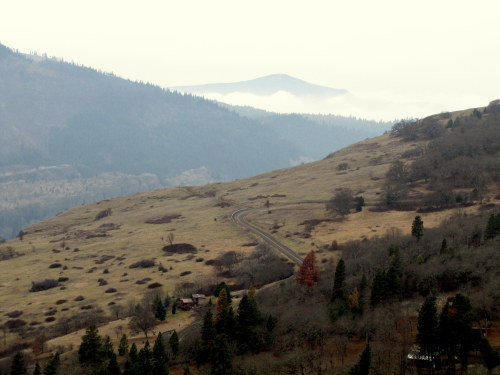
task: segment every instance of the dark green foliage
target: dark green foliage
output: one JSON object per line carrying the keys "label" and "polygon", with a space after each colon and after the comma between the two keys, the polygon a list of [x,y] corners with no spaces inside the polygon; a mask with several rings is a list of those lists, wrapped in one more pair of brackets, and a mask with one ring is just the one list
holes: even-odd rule
{"label": "dark green foliage", "polygon": [[468,352],[479,345],[479,337],[478,333],[473,331],[472,326],[472,308],[468,298],[459,293],[454,297],[449,299],[443,308],[440,316],[438,328],[439,340],[439,344],[448,361],[448,372],[455,371],[455,358],[458,358],[462,370],[466,369],[468,364]]}
{"label": "dark green foliage", "polygon": [[54,353],[56,354],[51,354],[51,355],[43,372],[44,375],[56,375],[58,371],[58,369],[60,365],[60,356],[58,352]]}
{"label": "dark green foliage", "polygon": [[58,280],[52,279],[45,279],[45,280],[37,282],[32,282],[32,286],[30,290],[30,292],[37,292],[47,290],[58,286],[59,284]]}
{"label": "dark green foliage", "polygon": [[238,352],[242,354],[250,350],[255,349],[258,342],[255,328],[261,321],[261,317],[256,304],[255,299],[245,295],[241,300],[238,308],[237,323],[236,337],[238,344]]}
{"label": "dark green foliage", "polygon": [[138,361],[141,375],[142,374],[147,375],[152,373],[153,367],[153,354],[150,347],[149,342],[150,341],[146,341],[142,349],[139,351],[138,356]]}
{"label": "dark green foliage", "polygon": [[128,348],[129,348],[127,336],[124,334],[123,334],[120,340],[118,348],[118,355],[120,356],[124,356],[128,354]]}
{"label": "dark green foliage", "polygon": [[208,310],[205,315],[203,321],[201,332],[201,344],[197,354],[197,363],[204,363],[210,360],[211,349],[212,351],[215,335],[215,329],[213,320],[213,316],[212,311]]}
{"label": "dark green foliage", "polygon": [[336,266],[334,280],[334,284],[331,299],[333,302],[337,300],[346,301],[347,296],[345,280],[346,276],[345,263],[343,259],[340,259]]}
{"label": "dark green foliage", "polygon": [[154,313],[155,317],[160,320],[163,321],[166,319],[166,315],[167,311],[166,307],[159,296],[155,295],[153,302],[153,306],[152,306]]}
{"label": "dark green foliage", "polygon": [[500,213],[495,214],[491,214],[488,220],[487,225],[485,231],[485,240],[489,240],[493,239],[498,235],[500,234]]}
{"label": "dark green foliage", "polygon": [[365,201],[363,197],[364,196],[359,196],[354,198],[355,206],[356,213],[357,212],[361,212],[363,207],[365,206]]}
{"label": "dark green foliage", "polygon": [[418,331],[416,341],[419,346],[419,355],[427,356],[433,360],[438,353],[439,346],[438,323],[436,304],[436,298],[433,296],[428,296],[421,308],[419,312],[417,327]]}
{"label": "dark green foliage", "polygon": [[109,336],[106,336],[103,343],[102,348],[102,354],[103,358],[108,359],[110,359],[114,354],[113,346],[111,342],[111,340]]}
{"label": "dark green foliage", "polygon": [[191,375],[191,373],[188,366],[186,366],[185,368],[184,366],[183,375]]}
{"label": "dark green foliage", "polygon": [[11,363],[10,374],[11,375],[27,375],[27,371],[25,363],[23,354],[21,352],[17,352],[14,356]]}
{"label": "dark green foliage", "polygon": [[276,326],[277,322],[276,318],[275,318],[271,315],[269,315],[267,320],[266,321],[266,329],[268,332],[272,332]]}
{"label": "dark green foliage", "polygon": [[219,297],[221,291],[224,290],[225,290],[226,294],[226,299],[228,304],[231,304],[232,300],[231,294],[229,288],[225,282],[222,282],[218,284],[214,292],[214,296],[217,297]]}
{"label": "dark green foliage", "polygon": [[132,363],[138,361],[138,351],[137,347],[135,343],[132,343],[131,347],[130,348],[129,354],[129,358]]}
{"label": "dark green foliage", "polygon": [[176,331],[174,331],[170,337],[169,339],[169,343],[170,349],[174,357],[174,358],[178,355],[179,349],[179,339],[178,335]]}
{"label": "dark green foliage", "polygon": [[168,375],[168,369],[167,364],[168,360],[165,345],[161,333],[159,333],[154,343],[152,356],[153,360],[153,369],[152,371],[153,375]]}
{"label": "dark green foliage", "polygon": [[176,314],[177,304],[175,302],[172,304],[172,308],[171,311],[172,315],[175,315]]}
{"label": "dark green foliage", "polygon": [[449,251],[447,244],[446,238],[443,238],[439,252],[441,256],[442,255],[448,253]]}
{"label": "dark green foliage", "polygon": [[102,343],[101,338],[98,334],[98,330],[94,324],[87,329],[85,334],[82,339],[78,352],[79,363],[84,366],[88,366],[93,368],[97,368],[101,363],[103,357],[102,352]]}
{"label": "dark green foliage", "polygon": [[121,375],[121,371],[119,366],[118,363],[116,354],[112,353],[109,358],[109,360],[107,368],[107,374],[110,375]]}
{"label": "dark green foliage", "polygon": [[412,224],[411,231],[412,236],[414,236],[418,242],[423,235],[424,229],[423,222],[420,216],[416,216]]}
{"label": "dark green foliage", "polygon": [[368,375],[369,373],[371,362],[371,349],[369,344],[367,344],[367,345],[361,354],[359,361],[354,367],[350,369],[349,374],[350,375]]}
{"label": "dark green foliage", "polygon": [[344,217],[349,214],[351,209],[353,206],[353,194],[351,190],[347,188],[343,188],[336,193],[326,204],[326,209],[327,211],[338,215]]}
{"label": "dark green foliage", "polygon": [[36,362],[35,365],[33,372],[33,374],[31,375],[40,375],[42,374],[41,369],[41,368],[38,362]]}
{"label": "dark green foliage", "polygon": [[215,338],[213,348],[211,355],[211,375],[232,375],[232,354],[229,349],[227,336],[223,334],[218,334]]}

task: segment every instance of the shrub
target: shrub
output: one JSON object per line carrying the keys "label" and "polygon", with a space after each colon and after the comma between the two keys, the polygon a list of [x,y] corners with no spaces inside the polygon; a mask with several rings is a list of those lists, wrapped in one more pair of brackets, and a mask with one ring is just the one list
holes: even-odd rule
{"label": "shrub", "polygon": [[10,320],[5,323],[5,327],[9,329],[10,330],[14,330],[24,326],[26,323],[24,320],[20,319],[12,319],[14,320]]}
{"label": "shrub", "polygon": [[149,285],[148,286],[149,289],[153,289],[158,288],[162,286],[162,284],[157,282],[153,282],[155,283],[152,283]]}
{"label": "shrub", "polygon": [[67,277],[59,277],[58,280],[58,282],[64,282],[69,280],[69,278]]}
{"label": "shrub", "polygon": [[23,311],[16,310],[11,312],[10,312],[6,314],[4,314],[10,318],[16,318],[22,315],[23,313]]}
{"label": "shrub", "polygon": [[32,286],[30,290],[28,291],[33,292],[37,292],[50,289],[58,286],[59,284],[57,280],[53,279],[45,279],[44,281],[34,282],[32,282]]}
{"label": "shrub", "polygon": [[84,296],[80,295],[76,297],[75,297],[74,301],[81,301],[85,299]]}
{"label": "shrub", "polygon": [[56,305],[59,305],[64,303],[68,301],[64,299],[61,299],[56,301]]}
{"label": "shrub", "polygon": [[111,208],[109,208],[104,210],[103,210],[98,213],[95,218],[96,221],[106,217],[110,216],[112,211]]}
{"label": "shrub", "polygon": [[108,284],[108,283],[105,279],[99,278],[98,280],[99,286],[103,286]]}
{"label": "shrub", "polygon": [[109,288],[107,289],[106,289],[105,293],[114,293],[118,291],[114,288]]}
{"label": "shrub", "polygon": [[155,266],[155,262],[154,260],[150,260],[144,259],[145,260],[141,260],[130,265],[129,268],[150,268]]}
{"label": "shrub", "polygon": [[48,317],[44,320],[47,322],[52,322],[56,320],[56,318],[52,316]]}
{"label": "shrub", "polygon": [[62,264],[58,263],[54,263],[50,265],[49,268],[58,268],[62,267]]}
{"label": "shrub", "polygon": [[185,271],[183,272],[182,273],[181,271],[180,276],[184,276],[188,275],[192,273],[191,271]]}

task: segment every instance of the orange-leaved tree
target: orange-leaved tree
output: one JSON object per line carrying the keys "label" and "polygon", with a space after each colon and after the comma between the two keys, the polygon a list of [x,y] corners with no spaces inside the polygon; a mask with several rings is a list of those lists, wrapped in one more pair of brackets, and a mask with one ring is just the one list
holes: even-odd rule
{"label": "orange-leaved tree", "polygon": [[297,283],[306,285],[310,287],[315,285],[321,278],[320,272],[318,267],[316,263],[314,250],[311,250],[304,259],[300,267],[296,276],[296,281]]}

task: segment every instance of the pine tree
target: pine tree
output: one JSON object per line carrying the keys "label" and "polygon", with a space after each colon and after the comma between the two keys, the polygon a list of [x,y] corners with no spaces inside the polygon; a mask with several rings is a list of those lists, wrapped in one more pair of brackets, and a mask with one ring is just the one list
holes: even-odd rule
{"label": "pine tree", "polygon": [[424,228],[423,223],[423,222],[420,216],[416,216],[412,224],[411,232],[412,236],[414,236],[418,242],[423,235]]}
{"label": "pine tree", "polygon": [[102,358],[102,343],[101,338],[98,334],[98,331],[95,325],[91,325],[86,331],[86,335],[82,336],[82,341],[78,351],[80,365],[96,368],[101,364]]}
{"label": "pine tree", "polygon": [[138,361],[138,352],[137,347],[135,343],[132,343],[131,348],[130,346],[129,357],[130,361],[133,363]]}
{"label": "pine tree", "polygon": [[121,375],[121,371],[119,366],[118,364],[117,357],[115,353],[111,353],[108,364],[107,369],[107,374],[110,375]]}
{"label": "pine tree", "polygon": [[438,321],[436,303],[436,298],[433,296],[428,296],[422,306],[419,312],[417,325],[418,331],[416,339],[417,343],[419,346],[419,355],[430,357],[433,362],[439,350],[438,341],[439,343],[438,326]]}
{"label": "pine tree", "polygon": [[174,331],[170,337],[169,339],[169,343],[170,349],[175,359],[179,351],[179,339],[178,335],[176,331]]}
{"label": "pine tree", "polygon": [[211,375],[228,375],[232,374],[232,355],[229,349],[227,336],[223,334],[217,335],[215,339],[211,357]]}
{"label": "pine tree", "polygon": [[314,250],[311,250],[304,259],[300,267],[295,279],[297,283],[311,287],[317,284],[317,282],[321,280],[321,276],[318,267],[316,263]]}
{"label": "pine tree", "polygon": [[138,356],[138,361],[140,368],[141,374],[143,375],[147,375],[152,374],[153,366],[153,355],[150,346],[149,341],[146,341],[142,349],[139,351]]}
{"label": "pine tree", "polygon": [[447,243],[446,238],[443,238],[441,246],[440,251],[439,250],[440,255],[446,254],[448,251]]}
{"label": "pine tree", "polygon": [[51,355],[43,372],[44,375],[56,375],[58,369],[60,365],[60,356],[58,352],[54,353],[56,354],[51,354]]}
{"label": "pine tree", "polygon": [[211,351],[213,347],[214,339],[215,335],[215,331],[212,311],[208,310],[205,315],[203,321],[201,332],[201,345],[198,351],[197,356],[197,360],[198,364],[204,363],[210,360]]}
{"label": "pine tree", "polygon": [[152,305],[153,311],[155,316],[158,320],[163,321],[166,319],[167,310],[159,295],[155,295],[153,302],[153,307]]}
{"label": "pine tree", "polygon": [[159,333],[154,343],[152,356],[153,358],[153,375],[168,375],[168,369],[167,364],[168,360],[165,345],[161,333]]}
{"label": "pine tree", "polygon": [[228,286],[225,282],[220,282],[222,283],[219,283],[214,292],[214,296],[217,297],[219,297],[222,290],[225,290],[226,294],[227,303],[230,304],[232,303],[232,298],[229,287]]}
{"label": "pine tree", "polygon": [[500,213],[499,213],[495,215],[491,214],[488,220],[484,236],[486,241],[487,240],[494,239],[499,233],[500,235]]}
{"label": "pine tree", "polygon": [[41,375],[42,373],[41,368],[38,362],[36,362],[34,370],[32,375]]}
{"label": "pine tree", "polygon": [[14,356],[12,360],[11,365],[10,375],[27,375],[27,369],[25,363],[23,354],[21,352],[17,352]]}
{"label": "pine tree", "polygon": [[346,275],[345,266],[345,262],[341,258],[336,266],[334,279],[334,283],[331,300],[333,302],[337,300],[346,301],[346,288],[345,279]]}
{"label": "pine tree", "polygon": [[368,343],[361,355],[358,363],[349,371],[349,375],[368,375],[369,373],[371,361],[371,351],[370,346]]}
{"label": "pine tree", "polygon": [[128,349],[129,347],[127,337],[124,333],[121,338],[119,343],[118,352],[119,356],[125,356],[127,353],[128,355]]}
{"label": "pine tree", "polygon": [[104,342],[102,346],[102,356],[107,359],[111,358],[111,357],[114,353],[113,345],[109,336],[106,336],[104,340]]}

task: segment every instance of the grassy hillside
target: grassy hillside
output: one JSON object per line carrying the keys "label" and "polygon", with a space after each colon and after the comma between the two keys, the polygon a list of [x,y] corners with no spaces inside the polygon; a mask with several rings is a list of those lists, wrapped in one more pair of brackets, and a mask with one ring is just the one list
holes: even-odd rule
{"label": "grassy hillside", "polygon": [[[488,214],[498,212],[499,199],[497,138],[491,139],[490,148],[478,147],[486,138],[469,139],[472,151],[468,154],[476,163],[476,173],[481,179],[442,179],[454,200],[428,200],[443,190],[436,177],[444,171],[443,163],[426,164],[429,174],[426,178],[417,178],[413,166],[423,158],[434,157],[434,143],[447,139],[464,139],[453,134],[467,134],[468,128],[486,134],[499,126],[497,105],[493,102],[487,108],[437,116],[413,123],[396,126],[390,134],[360,142],[330,155],[324,160],[291,168],[277,170],[250,178],[192,188],[173,188],[154,191],[73,208],[24,230],[24,235],[0,246],[4,258],[13,257],[0,262],[1,313],[0,324],[9,326],[9,321],[20,319],[25,324],[6,331],[6,345],[24,339],[28,340],[43,330],[58,329],[76,316],[84,322],[110,319],[110,306],[128,306],[131,300],[139,301],[150,290],[162,290],[178,297],[197,291],[210,292],[221,281],[236,285],[246,282],[237,273],[239,266],[221,262],[229,251],[237,252],[240,263],[249,258],[259,259],[255,238],[232,222],[230,216],[237,208],[250,207],[259,208],[248,215],[248,220],[304,256],[312,249],[316,250],[319,264],[328,275],[321,290],[331,289],[332,266],[341,256],[347,260],[350,287],[358,282],[363,270],[371,284],[377,272],[387,265],[387,245],[394,241],[403,248],[414,249],[410,226],[416,215],[420,215],[429,234],[419,247],[404,259],[404,266],[412,269],[418,264],[440,264],[434,257],[446,228],[442,223],[452,223],[455,217],[468,217],[466,229],[448,232],[461,234],[449,239],[459,251],[467,251],[467,246],[482,244]],[[366,204],[359,213],[353,209],[343,218],[325,210],[326,203],[344,189],[350,189],[353,196],[362,196]],[[47,279],[61,280],[55,288],[29,293],[33,282],[41,282]],[[415,299],[426,276],[422,267],[408,291]],[[469,286],[475,288],[482,284],[470,284],[468,279],[454,284],[448,292]],[[285,301],[267,309],[280,316],[286,305]],[[145,268],[129,266],[144,260],[153,260],[154,267]],[[172,244],[189,244],[195,247],[180,246],[167,253],[170,233]],[[407,126],[413,127],[414,133],[410,140],[400,130]],[[492,271],[484,274],[493,282],[499,278]],[[438,130],[437,135],[429,136],[429,123]],[[306,296],[291,294],[290,304]],[[462,257],[449,261],[460,269]],[[460,153],[446,160],[465,160]],[[259,270],[271,266],[271,262],[259,264]],[[394,174],[403,161],[403,174]],[[326,305],[319,308],[314,314],[323,314]],[[394,195],[394,185],[404,194]],[[293,288],[293,283],[289,282],[281,288]],[[476,226],[483,232],[474,237]],[[271,287],[270,293],[280,293]]]}

